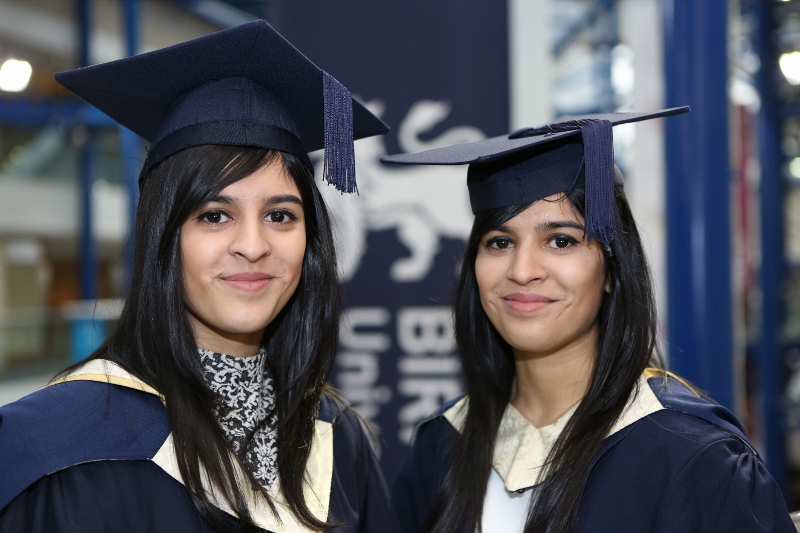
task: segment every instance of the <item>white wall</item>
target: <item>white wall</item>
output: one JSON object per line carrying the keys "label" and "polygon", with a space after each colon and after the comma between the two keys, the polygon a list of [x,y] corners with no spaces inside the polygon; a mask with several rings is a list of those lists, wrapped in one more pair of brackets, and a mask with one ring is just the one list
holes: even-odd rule
{"label": "white wall", "polygon": [[544,124],[553,118],[550,91],[550,84],[552,77],[551,50],[551,4],[553,0],[508,0],[509,32],[510,113],[511,131],[519,128]]}
{"label": "white wall", "polygon": [[[662,330],[666,320],[666,251],[664,125],[663,119],[640,122],[636,124],[635,152],[627,175],[625,188],[642,237],[655,282],[659,316]],[[618,0],[620,39],[633,49],[635,74],[634,109],[638,111],[655,110],[664,107],[663,42],[660,8],[658,0]]]}
{"label": "white wall", "polygon": [[[2,179],[0,183],[0,235],[35,237],[47,239],[75,239],[80,231],[79,202],[77,185],[43,181],[27,181],[20,179]],[[94,217],[93,230],[96,239],[101,242],[118,243],[122,241],[127,225],[127,198],[124,189],[119,186],[105,185],[101,182],[94,187],[92,208]]]}

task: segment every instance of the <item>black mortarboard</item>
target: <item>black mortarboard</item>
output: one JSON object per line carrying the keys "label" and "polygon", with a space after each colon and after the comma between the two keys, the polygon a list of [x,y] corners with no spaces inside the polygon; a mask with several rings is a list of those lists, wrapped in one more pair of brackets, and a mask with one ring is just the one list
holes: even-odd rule
{"label": "black mortarboard", "polygon": [[114,119],[152,143],[140,177],[171,154],[189,147],[205,144],[217,144],[269,148],[288,152],[298,157],[313,171],[307,152],[325,148],[325,180],[345,192],[356,191],[353,140],[388,132],[388,127],[353,98],[338,81],[316,66],[264,21],[259,20],[162,49],[115,61],[55,74],[56,79],[70,90]]}
{"label": "black mortarboard", "polygon": [[614,237],[614,163],[612,126],[689,112],[689,108],[685,106],[648,113],[618,113],[563,117],[558,122],[535,128],[524,128],[503,136],[416,153],[403,154],[381,157],[384,163],[446,165],[469,164],[467,180],[473,213],[495,208],[531,203],[558,193],[586,187],[586,225],[588,237],[602,242],[607,248]]}

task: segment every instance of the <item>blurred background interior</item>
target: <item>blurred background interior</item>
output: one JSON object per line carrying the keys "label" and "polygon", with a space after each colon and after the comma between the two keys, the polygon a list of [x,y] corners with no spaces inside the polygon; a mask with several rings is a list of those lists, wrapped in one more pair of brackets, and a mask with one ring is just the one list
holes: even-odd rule
{"label": "blurred background interior", "polygon": [[417,420],[461,390],[447,311],[451,275],[470,223],[458,180],[452,214],[416,218],[387,214],[400,193],[390,193],[392,180],[410,194],[405,211],[417,213],[429,206],[422,197],[446,198],[396,180],[430,180],[425,174],[387,172],[376,164],[378,155],[497,135],[518,127],[543,124],[560,115],[692,106],[692,114],[667,121],[615,129],[616,157],[644,235],[658,288],[664,352],[672,369],[696,383],[743,420],[794,510],[800,507],[800,0],[452,0],[407,2],[300,0],[0,0],[0,406],[44,385],[57,370],[88,355],[104,338],[122,309],[131,256],[126,240],[137,195],[137,181],[146,143],[75,98],[53,80],[53,73],[167,46],[257,18],[267,19],[295,45],[376,109],[394,130],[383,144],[357,144],[360,177],[366,176],[358,204],[332,205],[343,238],[341,279],[347,288],[339,365],[330,379],[382,429],[385,443],[383,464],[390,477]]}

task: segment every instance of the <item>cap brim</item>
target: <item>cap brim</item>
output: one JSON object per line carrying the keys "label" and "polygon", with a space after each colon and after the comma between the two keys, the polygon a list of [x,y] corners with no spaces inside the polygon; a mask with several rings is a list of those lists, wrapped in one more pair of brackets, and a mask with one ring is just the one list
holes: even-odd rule
{"label": "cap brim", "polygon": [[[569,131],[541,134],[527,137],[509,138],[508,134],[475,142],[458,144],[416,153],[400,154],[381,157],[383,163],[398,164],[456,165],[489,162],[535,146],[580,134],[580,129]],[[685,113],[690,111],[689,106],[684,106],[645,113],[620,113],[585,115],[578,117],[560,117],[558,123],[576,119],[590,119],[611,121],[612,125],[617,125]]]}
{"label": "cap brim", "polygon": [[[115,61],[55,74],[56,79],[73,92],[146,140],[153,141],[173,101],[186,92],[207,82],[232,77],[245,77],[263,85],[279,99],[296,122],[302,141],[308,152],[324,148],[322,71],[264,21],[259,20],[166,48]],[[353,121],[354,139],[387,133],[390,128],[354,99],[353,104]]]}

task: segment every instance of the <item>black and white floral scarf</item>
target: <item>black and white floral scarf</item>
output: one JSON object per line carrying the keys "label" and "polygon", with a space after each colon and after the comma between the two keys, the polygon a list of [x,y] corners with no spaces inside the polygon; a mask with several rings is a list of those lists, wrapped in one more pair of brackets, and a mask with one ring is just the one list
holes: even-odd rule
{"label": "black and white floral scarf", "polygon": [[266,491],[270,488],[277,477],[277,453],[276,440],[277,417],[275,403],[274,382],[266,364],[266,353],[263,349],[254,357],[238,357],[199,349],[205,378],[211,389],[221,397],[224,408],[215,410],[215,415],[223,431],[231,443],[234,451],[249,469],[260,484]]}

